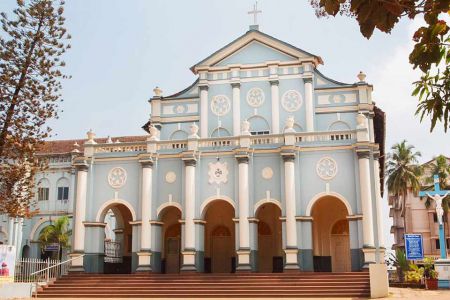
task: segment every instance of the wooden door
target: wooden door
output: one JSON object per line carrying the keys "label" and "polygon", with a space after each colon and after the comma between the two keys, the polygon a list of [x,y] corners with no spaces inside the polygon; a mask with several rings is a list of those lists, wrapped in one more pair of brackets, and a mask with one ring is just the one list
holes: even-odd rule
{"label": "wooden door", "polygon": [[350,256],[349,235],[347,234],[331,234],[331,242],[332,264],[332,272],[351,272],[350,261]]}
{"label": "wooden door", "polygon": [[166,273],[177,273],[179,272],[180,264],[180,238],[178,237],[170,237],[167,239],[166,250]]}
{"label": "wooden door", "polygon": [[271,235],[260,235],[258,236],[259,240],[258,244],[259,260],[259,270],[257,271],[264,273],[269,273],[273,272],[273,259],[274,253],[273,236]]}
{"label": "wooden door", "polygon": [[232,244],[231,236],[213,236],[212,239],[211,251],[212,255],[211,260],[212,260],[211,264],[211,268],[213,273],[230,273],[231,271]]}

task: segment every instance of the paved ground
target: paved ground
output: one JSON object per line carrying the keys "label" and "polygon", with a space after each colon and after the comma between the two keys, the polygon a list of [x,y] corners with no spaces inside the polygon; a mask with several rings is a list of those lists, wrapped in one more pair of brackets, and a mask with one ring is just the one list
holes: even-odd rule
{"label": "paved ground", "polygon": [[[390,293],[389,297],[381,299],[409,299],[407,300],[415,299],[438,300],[443,300],[450,299],[450,290],[446,290],[432,291],[416,289],[390,288]],[[125,300],[136,299],[144,299],[148,300],[148,298],[102,298],[102,300],[107,299],[112,299],[117,300],[121,299]],[[66,300],[88,300],[97,299],[99,298],[66,298]],[[283,298],[253,298],[251,299],[256,300],[278,300]],[[354,298],[326,298],[326,299],[353,300],[357,300]],[[190,298],[170,298],[170,300],[181,300],[192,299]],[[204,298],[201,300],[225,299],[229,299],[227,298]],[[154,298],[151,300],[167,300],[167,298]],[[284,298],[285,299],[293,300],[298,299],[296,298]],[[49,298],[46,300],[55,300],[55,298]],[[240,300],[251,300],[248,298],[244,298]],[[309,298],[298,298],[300,300],[304,300]],[[320,298],[310,298],[316,300]],[[0,296],[1,300],[5,299]],[[232,299],[238,300],[238,298],[234,298]],[[47,299],[45,298],[37,298],[40,299]]]}

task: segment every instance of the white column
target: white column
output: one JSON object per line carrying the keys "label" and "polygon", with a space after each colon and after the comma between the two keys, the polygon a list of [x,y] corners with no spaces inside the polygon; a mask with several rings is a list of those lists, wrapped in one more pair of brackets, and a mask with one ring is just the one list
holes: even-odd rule
{"label": "white column", "polygon": [[232,88],[233,102],[233,135],[236,136],[240,136],[241,131],[240,128],[241,119],[240,112],[240,83],[236,82],[231,84]]}
{"label": "white column", "polygon": [[312,78],[304,78],[305,90],[305,101],[306,123],[306,131],[309,132],[313,132],[314,130],[314,124],[313,93],[313,89]]}
{"label": "white column", "polygon": [[140,250],[138,254],[138,266],[137,271],[151,271],[151,252],[152,246],[151,227],[150,220],[151,222],[152,199],[152,190],[153,160],[150,158],[140,161],[142,166],[141,201],[141,222],[140,243],[141,241]]}
{"label": "white column", "polygon": [[10,217],[8,217],[8,245],[13,245],[14,239],[14,218]]}
{"label": "white column", "polygon": [[379,157],[379,153],[374,153],[374,170],[375,174],[374,178],[375,182],[376,208],[377,209],[376,213],[377,223],[377,233],[378,243],[379,247],[384,248],[385,246],[384,242],[384,238],[382,212],[382,201],[380,183],[380,170]]}
{"label": "white column", "polygon": [[200,130],[201,138],[208,138],[208,107],[209,109],[208,100],[208,86],[201,86],[199,87],[200,91]]}
{"label": "white column", "polygon": [[14,217],[14,222],[13,233],[14,231],[13,238],[13,246],[17,247],[16,248],[16,252],[17,250],[18,239],[18,235],[19,221],[17,217],[15,219]]}
{"label": "white column", "polygon": [[237,157],[238,162],[239,176],[239,185],[238,189],[239,203],[239,250],[237,251],[238,257],[238,264],[237,271],[246,271],[251,270],[250,263],[250,242],[249,219],[248,221],[249,213],[249,179],[248,177],[249,159],[247,155],[243,156]]}
{"label": "white column", "polygon": [[294,165],[295,157],[294,153],[289,155],[283,155],[285,175],[284,177],[285,185],[285,200],[286,230],[286,250],[285,248],[286,256],[286,269],[298,269],[298,261],[297,257],[298,251],[297,239],[296,216],[296,204],[295,181],[295,163]]}
{"label": "white column", "polygon": [[271,86],[272,112],[272,133],[275,134],[279,134],[280,132],[280,127],[279,100],[279,81],[277,80],[271,80],[270,82]]}
{"label": "white column", "polygon": [[20,256],[22,245],[23,226],[23,224],[24,218],[19,218],[18,221],[18,230],[17,235],[16,252],[16,258],[17,260]]}
{"label": "white column", "polygon": [[[77,169],[77,181],[75,205],[74,213],[75,213],[74,219],[73,244],[72,252],[71,256],[79,256],[79,253],[84,253],[85,239],[85,228],[83,223],[86,217],[86,208],[87,188],[88,166],[87,164],[83,162],[75,165]],[[71,267],[73,271],[84,271],[83,264],[83,258],[78,258],[72,261],[72,267]]]}
{"label": "white column", "polygon": [[185,218],[184,231],[185,235],[184,240],[183,263],[182,271],[195,271],[195,225],[194,221],[195,215],[195,207],[196,191],[195,187],[196,177],[196,160],[192,158],[184,161],[185,165],[185,191],[184,195],[185,201]]}
{"label": "white column", "polygon": [[361,204],[363,216],[363,250],[365,257],[365,265],[375,262],[374,236],[373,223],[372,199],[371,194],[370,169],[369,150],[364,150],[357,153],[358,154],[360,187],[360,192]]}

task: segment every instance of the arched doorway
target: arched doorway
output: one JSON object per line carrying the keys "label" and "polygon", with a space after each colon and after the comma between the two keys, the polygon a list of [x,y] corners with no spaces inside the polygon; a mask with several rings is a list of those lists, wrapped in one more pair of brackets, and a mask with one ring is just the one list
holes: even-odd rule
{"label": "arched doorway", "polygon": [[215,200],[208,205],[206,209],[205,220],[205,271],[215,273],[227,273],[234,272],[236,263],[235,252],[235,231],[233,219],[235,215],[234,209],[231,204],[223,200]]}
{"label": "arched doorway", "polygon": [[324,272],[347,272],[351,271],[349,231],[349,226],[347,218],[348,213],[347,208],[343,202],[337,198],[332,196],[324,196],[315,202],[311,214],[313,218],[313,242],[314,264],[314,270]]}
{"label": "arched doorway", "polygon": [[181,224],[178,222],[181,218],[181,212],[178,208],[173,206],[169,206],[164,209],[160,214],[160,221],[163,222],[162,231],[161,238],[162,236],[162,273],[179,273],[180,268],[181,254]]}
{"label": "arched doorway", "polygon": [[24,245],[22,249],[22,258],[25,259],[29,258],[31,257],[30,253],[31,249],[29,245]]}
{"label": "arched doorway", "polygon": [[[101,215],[100,222],[106,223],[105,230],[103,237],[104,247],[104,274],[124,274],[131,273],[132,251],[132,227],[130,223],[133,219],[132,214],[128,208],[128,207],[120,203],[114,203],[104,209],[104,211]],[[106,232],[108,229],[108,235]]]}
{"label": "arched doorway", "polygon": [[279,207],[272,203],[266,203],[259,207],[256,213],[256,218],[259,220],[258,225],[258,271],[266,273],[269,272],[282,272],[283,268],[282,234],[282,226],[280,218],[281,216],[281,211]]}

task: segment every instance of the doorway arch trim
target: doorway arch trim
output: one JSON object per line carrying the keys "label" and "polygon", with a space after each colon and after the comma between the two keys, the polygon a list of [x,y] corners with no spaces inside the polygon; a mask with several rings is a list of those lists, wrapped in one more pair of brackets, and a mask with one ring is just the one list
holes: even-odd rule
{"label": "doorway arch trim", "polygon": [[102,220],[105,216],[109,208],[110,208],[115,205],[120,204],[125,205],[123,206],[127,207],[130,212],[132,217],[132,221],[136,221],[136,214],[131,204],[124,200],[120,199],[111,199],[111,200],[104,202],[99,209],[97,213],[96,220],[96,222],[102,222]]}
{"label": "doorway arch trim", "polygon": [[284,210],[282,209],[282,205],[280,201],[276,199],[273,198],[269,199],[265,198],[260,200],[254,205],[254,215],[256,216],[258,209],[265,204],[271,203],[277,206],[280,210],[280,211]]}
{"label": "doorway arch trim", "polygon": [[162,204],[157,208],[156,217],[157,215],[157,220],[160,220],[161,218],[160,214],[161,214],[163,210],[169,207],[173,207],[178,208],[182,215],[183,210],[181,204],[180,204],[176,202],[167,202]]}
{"label": "doorway arch trim", "polygon": [[201,218],[204,219],[208,205],[217,200],[222,200],[227,202],[233,207],[235,214],[236,212],[236,206],[232,199],[230,197],[223,195],[219,195],[221,196],[212,196],[204,200],[200,208]]}
{"label": "doorway arch trim", "polygon": [[345,198],[340,194],[336,192],[323,192],[316,194],[310,201],[306,209],[305,215],[309,217],[311,216],[311,212],[314,205],[317,201],[324,197],[329,196],[334,197],[338,199],[346,206],[347,210],[347,215],[351,216],[353,213],[351,206]]}

